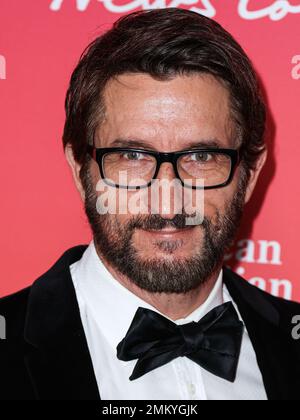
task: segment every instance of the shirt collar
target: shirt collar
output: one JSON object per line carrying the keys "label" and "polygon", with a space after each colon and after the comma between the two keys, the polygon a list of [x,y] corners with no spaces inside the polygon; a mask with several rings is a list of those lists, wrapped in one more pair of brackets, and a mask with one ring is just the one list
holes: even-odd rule
{"label": "shirt collar", "polygon": [[[99,257],[95,247],[94,241],[92,241],[84,253],[81,259],[70,267],[71,272],[76,292],[79,297],[81,302],[85,307],[87,316],[92,317],[97,326],[110,344],[115,349],[119,343],[125,336],[131,324],[137,309],[141,307],[160,313],[157,309],[147,303],[131,292],[116,280],[107,269]],[[223,291],[223,270],[221,270],[216,283],[207,300],[187,317],[174,322],[178,325],[182,325],[193,321],[197,322],[202,318],[210,311],[224,302]]]}

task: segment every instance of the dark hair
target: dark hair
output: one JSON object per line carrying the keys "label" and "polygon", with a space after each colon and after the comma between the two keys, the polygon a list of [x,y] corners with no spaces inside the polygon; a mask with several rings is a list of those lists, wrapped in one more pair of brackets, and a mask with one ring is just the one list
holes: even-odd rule
{"label": "dark hair", "polygon": [[77,66],[72,74],[65,102],[66,118],[63,136],[64,147],[70,143],[76,161],[83,164],[86,160],[87,144],[92,144],[95,131],[105,114],[105,110],[102,96],[105,86],[110,79],[125,73],[147,73],[157,80],[168,80],[176,76],[194,73],[209,73],[225,84],[230,93],[231,101],[231,114],[234,122],[235,134],[242,146],[242,157],[247,174],[254,168],[260,155],[265,149],[264,137],[266,118],[266,109],[256,74],[250,60],[235,39],[216,22],[197,13],[177,8],[170,8],[135,12],[118,19],[111,29],[94,40],[84,51]]}

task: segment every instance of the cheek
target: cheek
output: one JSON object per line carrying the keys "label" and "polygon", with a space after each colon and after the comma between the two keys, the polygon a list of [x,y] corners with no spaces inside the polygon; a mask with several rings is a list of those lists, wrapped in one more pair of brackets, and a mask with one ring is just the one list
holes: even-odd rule
{"label": "cheek", "polygon": [[213,190],[206,190],[204,197],[204,213],[207,218],[214,220],[218,214],[224,215],[228,206],[228,204],[232,201],[235,191],[233,187],[229,186],[224,188]]}
{"label": "cheek", "polygon": [[116,213],[115,218],[118,222],[119,226],[122,227],[126,226],[128,222],[129,222],[135,217],[129,214],[124,215],[122,214],[117,214]]}
{"label": "cheek", "polygon": [[90,164],[90,166],[89,170],[92,181],[94,187],[94,191],[96,191],[96,187],[99,181],[101,181],[100,171],[97,163],[93,159]]}
{"label": "cheek", "polygon": [[135,193],[126,191],[125,189],[119,189],[105,185],[101,180],[98,182],[96,194],[97,194],[97,206],[98,210],[102,211],[102,214],[106,214],[114,218],[118,223],[121,227],[126,225],[130,221],[140,215],[148,214],[148,209],[142,204],[143,200],[139,199],[139,195]]}

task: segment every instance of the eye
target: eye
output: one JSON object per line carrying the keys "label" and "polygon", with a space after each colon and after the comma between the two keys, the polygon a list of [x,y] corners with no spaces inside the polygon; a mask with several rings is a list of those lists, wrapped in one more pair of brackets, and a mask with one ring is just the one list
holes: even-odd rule
{"label": "eye", "polygon": [[122,157],[126,159],[132,161],[136,161],[141,160],[145,157],[144,156],[143,154],[138,152],[130,151],[131,152],[126,152],[122,153]]}
{"label": "eye", "polygon": [[213,155],[206,152],[199,152],[192,154],[190,157],[191,160],[193,161],[205,163],[208,162],[213,159]]}

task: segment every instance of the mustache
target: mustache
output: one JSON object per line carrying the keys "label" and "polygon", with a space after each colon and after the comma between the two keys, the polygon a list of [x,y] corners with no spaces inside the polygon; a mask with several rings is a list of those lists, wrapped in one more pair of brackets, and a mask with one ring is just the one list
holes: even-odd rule
{"label": "mustache", "polygon": [[[175,218],[169,219],[165,218],[158,214],[157,215],[139,216],[136,217],[131,220],[128,223],[126,230],[133,231],[136,229],[150,230],[157,231],[168,228],[183,229],[187,227],[192,227],[187,223],[187,219],[192,217],[196,217],[196,213],[192,215],[182,214],[178,214],[173,217]],[[203,227],[206,227],[209,223],[208,219],[205,217],[202,223]]]}

